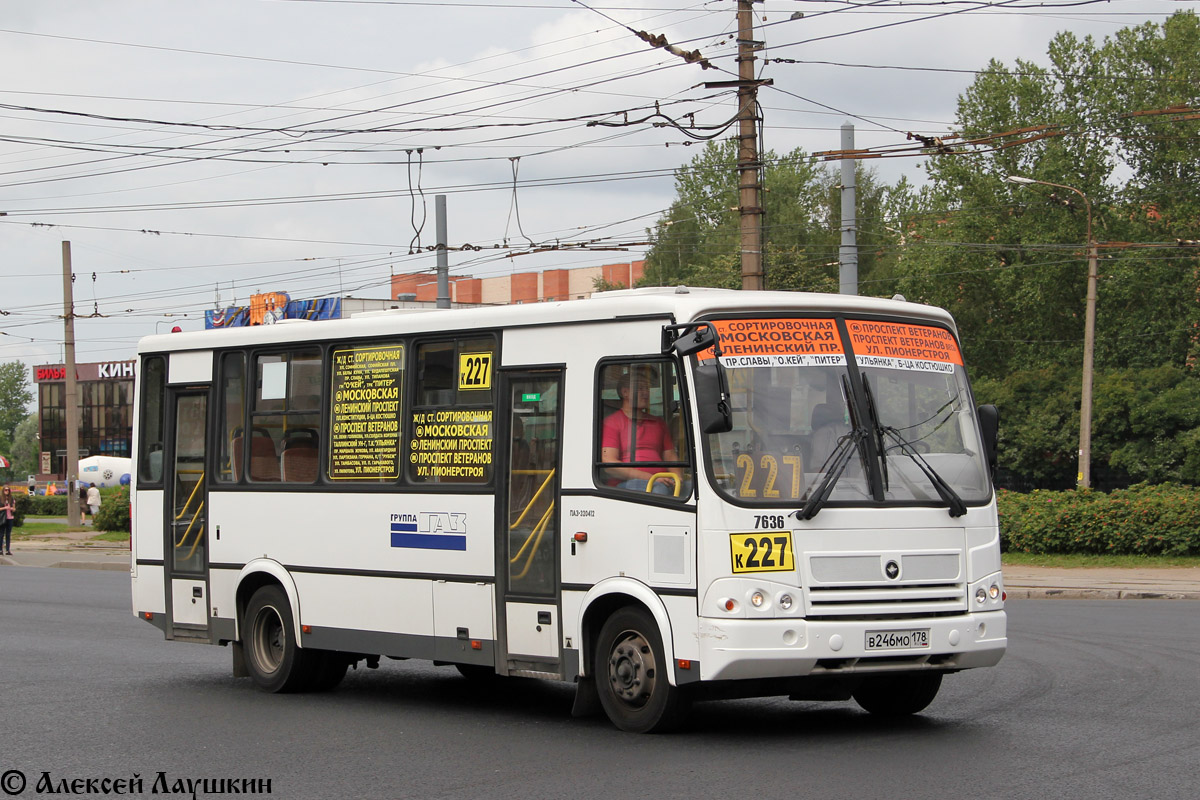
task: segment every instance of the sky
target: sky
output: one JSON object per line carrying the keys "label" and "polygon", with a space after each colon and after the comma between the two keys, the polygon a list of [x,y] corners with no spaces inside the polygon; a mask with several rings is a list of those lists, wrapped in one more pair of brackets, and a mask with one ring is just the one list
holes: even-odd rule
{"label": "sky", "polygon": [[[450,274],[477,277],[634,261],[644,257],[648,230],[674,199],[673,171],[699,153],[696,135],[713,135],[737,113],[733,93],[703,85],[736,77],[735,0],[204,0],[0,0],[0,360],[49,365],[63,360],[63,244],[71,242],[77,362],[134,358],[138,338],[172,328],[201,329],[205,309],[246,304],[252,292],[285,291],[295,300],[329,296],[387,298],[391,275],[434,270],[434,195],[447,195],[448,237],[451,251]],[[909,132],[935,136],[953,131],[957,99],[988,61],[1047,63],[1046,44],[1060,30],[1099,38],[1200,4],[1181,0],[768,0],[755,4],[756,36],[767,48],[756,65],[775,85],[761,90],[764,146],[778,152],[836,150],[843,122],[853,123],[859,148],[904,143]],[[882,179],[923,181],[922,160],[905,157],[874,162]],[[661,34],[684,50],[698,50],[716,68],[707,70],[639,40],[636,31]]]}

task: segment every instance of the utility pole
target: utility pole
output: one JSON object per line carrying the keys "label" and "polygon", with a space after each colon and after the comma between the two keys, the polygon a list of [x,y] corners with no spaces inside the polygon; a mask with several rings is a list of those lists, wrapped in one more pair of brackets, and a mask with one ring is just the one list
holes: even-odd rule
{"label": "utility pole", "polygon": [[446,209],[446,195],[440,194],[435,196],[436,261],[437,283],[437,289],[436,308],[451,308],[448,274],[448,243]]}
{"label": "utility pole", "polygon": [[78,491],[76,484],[78,473],[79,437],[79,409],[76,373],[73,301],[73,278],[70,241],[62,241],[64,312],[65,413],[66,435],[66,464],[68,525],[78,527],[81,523]]}
{"label": "utility pole", "polygon": [[743,290],[761,290],[765,288],[765,271],[763,248],[761,184],[762,165],[759,158],[757,89],[761,86],[773,85],[772,79],[755,79],[755,52],[764,46],[763,42],[754,40],[753,5],[763,0],[738,0],[737,18],[738,22],[738,80],[705,82],[705,88],[716,89],[737,88],[739,129],[738,146],[739,203],[742,283]]}
{"label": "utility pole", "polygon": [[[843,156],[841,163],[841,239],[839,255],[839,290],[841,294],[858,295],[858,263],[856,201],[856,159]],[[847,121],[841,127],[841,148],[844,154],[854,151],[854,126]]]}
{"label": "utility pole", "polygon": [[763,255],[761,183],[761,166],[758,149],[757,85],[754,66],[756,59],[754,53],[763,44],[754,40],[753,0],[738,0],[738,102],[739,136],[738,161],[742,286],[743,290],[765,290],[765,273]]}

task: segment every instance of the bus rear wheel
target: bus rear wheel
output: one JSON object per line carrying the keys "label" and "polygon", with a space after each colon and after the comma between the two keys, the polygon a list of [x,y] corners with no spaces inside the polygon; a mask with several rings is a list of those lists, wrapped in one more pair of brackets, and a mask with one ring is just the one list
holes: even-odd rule
{"label": "bus rear wheel", "polygon": [[616,611],[602,626],[595,650],[594,669],[595,683],[601,704],[610,720],[621,730],[638,733],[663,732],[676,728],[686,716],[688,702],[682,691],[668,681],[670,665],[666,661],[658,627],[649,613],[639,607],[625,607]]}
{"label": "bus rear wheel", "polygon": [[243,648],[247,670],[258,687],[269,692],[294,692],[317,688],[313,684],[324,684],[323,688],[331,688],[346,673],[343,666],[339,675],[336,668],[325,671],[326,663],[323,652],[301,649],[296,642],[292,611],[286,595],[278,585],[268,585],[256,590],[247,607],[243,620]]}
{"label": "bus rear wheel", "polygon": [[925,673],[869,676],[853,693],[853,698],[865,710],[874,715],[890,717],[908,716],[924,710],[936,697],[942,680],[942,673],[930,672]]}

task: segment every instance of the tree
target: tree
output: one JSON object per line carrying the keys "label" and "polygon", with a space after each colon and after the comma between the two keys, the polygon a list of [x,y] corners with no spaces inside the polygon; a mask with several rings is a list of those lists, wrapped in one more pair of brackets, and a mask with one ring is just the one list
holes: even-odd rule
{"label": "tree", "polygon": [[13,437],[10,458],[12,475],[19,479],[27,475],[39,472],[40,447],[37,437],[38,430],[36,414],[28,414],[17,426]]}
{"label": "tree", "polygon": [[28,414],[27,406],[31,403],[33,396],[28,386],[28,369],[22,362],[15,361],[0,364],[0,433],[10,442],[18,425]]}
{"label": "tree", "polygon": [[933,155],[928,165],[931,187],[900,217],[909,239],[898,274],[900,291],[910,298],[948,307],[959,322],[976,374],[1001,376],[1013,371],[1081,363],[1087,252],[1087,212],[1075,195],[1042,186],[1016,187],[1002,183],[1004,176],[1015,175],[1076,187],[1091,200],[1094,236],[1106,244],[1102,249],[1097,320],[1096,366],[1101,369],[1188,364],[1200,356],[1198,285],[1200,274],[1194,250],[1180,251],[1173,240],[1199,238],[1200,208],[1193,188],[1200,175],[1200,121],[1162,110],[1191,103],[1200,73],[1200,22],[1192,12],[1178,12],[1161,25],[1152,23],[1122,31],[1101,43],[1063,33],[1049,44],[1050,69],[1019,61],[1011,71],[993,60],[959,100],[958,122],[963,140],[980,142],[970,155]]}
{"label": "tree", "polygon": [[[740,237],[735,139],[708,142],[702,152],[676,174],[676,200],[656,226],[641,285],[689,285],[737,288],[741,286]],[[769,151],[764,154],[764,254],[767,289],[837,292],[838,288],[838,250],[840,243],[840,177],[835,170],[818,165],[798,148],[781,156]],[[883,256],[890,256],[890,237],[880,220],[889,190],[869,170],[860,167],[858,175],[859,217],[873,225],[870,246],[860,248],[859,278],[873,275]]]}

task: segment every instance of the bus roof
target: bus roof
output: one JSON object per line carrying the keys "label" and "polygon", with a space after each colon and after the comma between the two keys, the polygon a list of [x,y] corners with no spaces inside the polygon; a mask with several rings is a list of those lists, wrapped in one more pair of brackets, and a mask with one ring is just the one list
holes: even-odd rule
{"label": "bus roof", "polygon": [[607,321],[623,318],[661,317],[684,323],[711,313],[767,311],[846,313],[922,319],[955,327],[949,313],[937,307],[903,301],[848,295],[797,292],[747,291],[680,286],[625,289],[599,293],[588,299],[453,309],[398,309],[361,313],[347,319],[319,321],[287,320],[271,325],[217,329],[146,336],[139,341],[138,353],[151,353],[277,344],[318,339],[322,341],[368,337]]}

